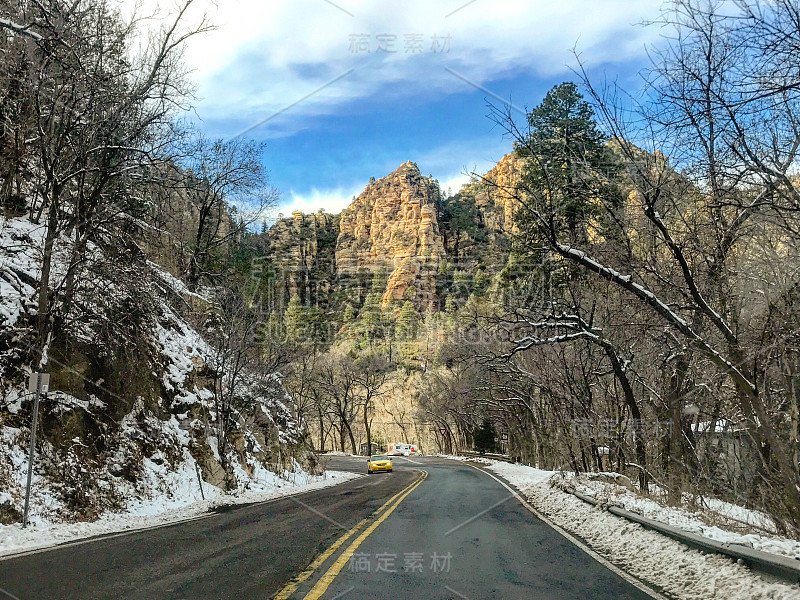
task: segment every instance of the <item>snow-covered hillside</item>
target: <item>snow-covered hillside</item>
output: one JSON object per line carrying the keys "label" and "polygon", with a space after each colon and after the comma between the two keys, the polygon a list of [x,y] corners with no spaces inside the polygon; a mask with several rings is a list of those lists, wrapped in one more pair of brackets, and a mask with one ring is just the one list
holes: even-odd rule
{"label": "snow-covered hillside", "polygon": [[[103,520],[113,522],[121,515],[141,516],[196,504],[200,496],[199,471],[208,501],[274,493],[297,484],[318,484],[325,475],[313,455],[302,446],[303,425],[297,418],[280,373],[242,370],[235,379],[226,378],[223,352],[209,342],[188,320],[213,309],[213,294],[190,293],[182,281],[141,256],[126,262],[124,277],[110,277],[107,269],[93,266],[104,262],[103,251],[90,244],[83,279],[65,322],[70,327],[61,346],[50,351],[48,370],[51,374],[51,392],[42,399],[30,522],[40,528],[63,522]],[[30,341],[35,330],[37,286],[41,271],[43,228],[24,217],[0,219],[0,525],[20,521],[27,473],[32,401],[25,389],[26,375],[32,370]],[[53,270],[56,288],[64,283],[70,239],[60,239]],[[135,343],[129,333],[133,325],[137,326]],[[227,426],[222,427],[220,411],[225,412]],[[0,550],[5,534],[0,528]],[[223,385],[228,395],[221,399]]]}

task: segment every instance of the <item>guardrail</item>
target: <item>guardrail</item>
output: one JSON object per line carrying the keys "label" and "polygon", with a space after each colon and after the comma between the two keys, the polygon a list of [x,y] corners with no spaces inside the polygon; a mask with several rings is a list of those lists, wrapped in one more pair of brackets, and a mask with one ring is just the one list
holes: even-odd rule
{"label": "guardrail", "polygon": [[561,489],[592,505],[602,508],[615,515],[637,523],[648,529],[656,531],[689,546],[705,552],[713,552],[725,555],[743,562],[752,568],[790,581],[794,583],[800,583],[800,560],[761,551],[741,545],[721,542],[682,530],[664,523],[643,516],[614,505],[605,506],[597,499],[578,492],[572,489],[559,487]]}
{"label": "guardrail", "polygon": [[514,463],[516,462],[514,458],[510,456],[501,454],[489,453],[482,453],[475,451],[468,451],[460,451],[456,454],[459,456],[472,457],[477,457],[484,458],[501,461],[503,462]]}

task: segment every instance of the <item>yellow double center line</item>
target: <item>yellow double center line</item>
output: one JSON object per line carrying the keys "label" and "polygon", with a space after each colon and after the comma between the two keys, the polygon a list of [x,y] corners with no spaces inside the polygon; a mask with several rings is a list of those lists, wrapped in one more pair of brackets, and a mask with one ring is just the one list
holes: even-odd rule
{"label": "yellow double center line", "polygon": [[391,498],[368,518],[361,521],[353,528],[342,536],[331,546],[311,563],[305,570],[296,577],[275,596],[274,600],[288,600],[301,584],[305,581],[334,553],[350,538],[371,520],[380,515],[377,519],[352,542],[304,598],[304,600],[318,600],[325,592],[344,566],[348,563],[355,551],[363,542],[399,505],[404,499],[426,479],[428,474],[423,470],[419,478]]}

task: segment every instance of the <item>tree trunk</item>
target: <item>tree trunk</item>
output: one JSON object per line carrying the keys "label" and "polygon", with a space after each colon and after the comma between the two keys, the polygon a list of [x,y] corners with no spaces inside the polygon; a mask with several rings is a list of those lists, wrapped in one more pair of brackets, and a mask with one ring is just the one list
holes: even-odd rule
{"label": "tree trunk", "polygon": [[369,402],[365,402],[364,407],[363,415],[364,425],[366,433],[367,451],[368,455],[372,454],[371,444],[372,440],[371,435],[371,429],[369,421],[368,414]]}
{"label": "tree trunk", "polygon": [[640,469],[638,469],[640,489],[644,494],[648,494],[647,458],[643,427],[642,416],[631,385],[624,367],[612,345],[608,344],[605,348],[616,377],[622,388],[626,406],[630,412],[634,425],[635,452]]}
{"label": "tree trunk", "polygon": [[320,429],[320,444],[319,446],[320,452],[325,452],[325,442],[326,438],[324,424],[324,414],[322,410],[318,408],[318,413]]}
{"label": "tree trunk", "polygon": [[51,305],[49,293],[53,254],[57,235],[58,217],[57,202],[52,198],[48,210],[47,229],[43,249],[43,255],[41,275],[38,294],[38,312],[37,321],[39,340],[38,354],[39,368],[44,368],[46,362],[48,341],[50,336],[51,310]]}
{"label": "tree trunk", "polygon": [[352,452],[355,456],[358,454],[356,446],[356,442],[350,424],[346,420],[344,421],[351,444],[352,448]]}

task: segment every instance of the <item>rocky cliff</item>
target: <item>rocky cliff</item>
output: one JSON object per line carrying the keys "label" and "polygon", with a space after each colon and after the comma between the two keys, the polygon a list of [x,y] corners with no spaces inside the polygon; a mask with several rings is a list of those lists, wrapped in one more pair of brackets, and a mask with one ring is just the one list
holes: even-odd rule
{"label": "rocky cliff", "polygon": [[482,214],[486,226],[489,230],[506,234],[512,234],[517,231],[513,222],[514,214],[520,206],[519,201],[515,196],[515,189],[519,184],[522,174],[524,160],[512,153],[502,158],[493,169],[484,176],[482,181],[467,187],[463,192],[474,192],[476,206]]}
{"label": "rocky cliff", "polygon": [[[349,302],[357,307],[362,303],[365,293],[379,291],[383,307],[410,299],[421,312],[443,302],[437,295],[437,279],[442,261],[464,263],[464,269],[485,268],[492,270],[502,268],[508,249],[508,237],[514,232],[513,217],[519,203],[510,191],[518,183],[522,170],[521,160],[510,153],[478,182],[466,186],[448,202],[464,202],[474,205],[475,227],[468,227],[462,253],[449,257],[444,235],[447,224],[438,220],[444,207],[437,181],[421,174],[417,165],[409,161],[384,178],[370,181],[363,192],[339,215],[294,213],[291,217],[278,220],[269,233],[269,263],[280,275],[277,284],[286,299],[297,293],[304,303],[327,305],[330,301]],[[336,290],[344,292],[346,297],[327,293]]]}
{"label": "rocky cliff", "polygon": [[275,278],[275,297],[279,302],[297,294],[305,304],[315,304],[326,299],[329,292],[333,287],[336,276],[336,240],[339,233],[339,216],[321,213],[307,215],[296,211],[292,217],[278,220],[268,233],[268,266]]}
{"label": "rocky cliff", "polygon": [[523,161],[512,153],[502,158],[490,171],[478,179],[464,186],[451,198],[446,201],[445,220],[450,219],[445,224],[446,249],[448,253],[448,261],[453,262],[457,268],[468,273],[473,273],[480,269],[486,272],[497,272],[502,270],[507,260],[511,245],[511,238],[517,231],[513,218],[520,205],[517,195],[523,169]]}
{"label": "rocky cliff", "polygon": [[416,164],[407,162],[390,175],[368,185],[363,193],[341,214],[340,231],[336,246],[337,273],[341,281],[355,280],[360,270],[374,272],[382,269],[390,273],[382,299],[384,306],[396,300],[411,299],[421,307],[432,304],[435,287],[435,277],[439,263],[446,255],[436,215],[436,206],[439,190],[434,180],[422,176]]}

